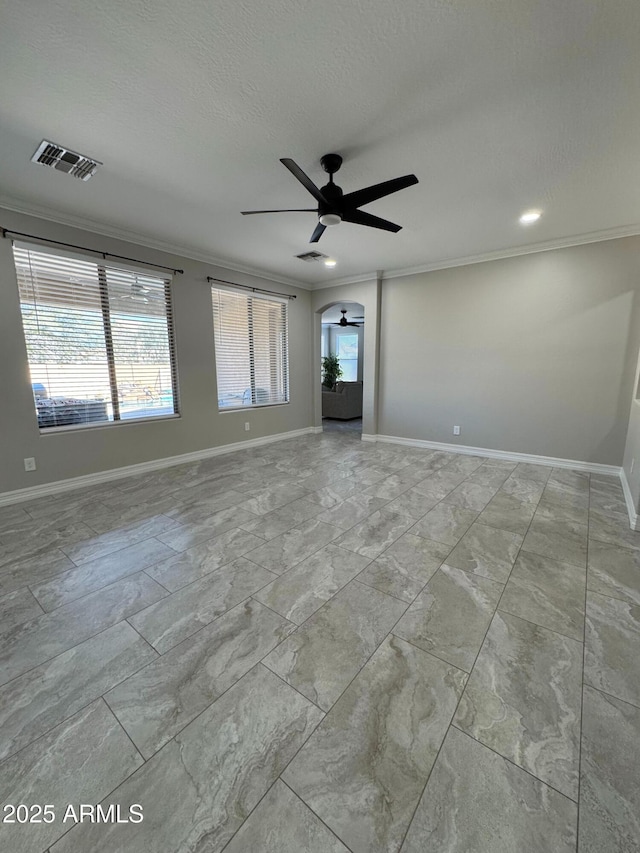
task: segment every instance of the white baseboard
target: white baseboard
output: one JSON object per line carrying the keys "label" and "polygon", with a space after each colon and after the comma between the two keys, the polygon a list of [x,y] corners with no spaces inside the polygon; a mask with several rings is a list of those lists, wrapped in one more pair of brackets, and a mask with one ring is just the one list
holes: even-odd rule
{"label": "white baseboard", "polygon": [[44,484],[8,492],[0,493],[0,506],[23,502],[45,496],[120,479],[161,469],[230,453],[243,449],[256,447],[317,432],[318,428],[308,427],[286,432],[204,449],[199,451],[149,461]]}
{"label": "white baseboard", "polygon": [[621,471],[620,467],[576,460],[566,459],[484,448],[384,435],[363,435],[362,440],[403,445],[406,446],[440,450],[454,453],[500,459],[519,463],[524,462],[555,467],[619,477]]}
{"label": "white baseboard", "polygon": [[322,434],[323,432],[323,427],[321,426],[316,426],[309,428],[309,430],[312,434]]}
{"label": "white baseboard", "polygon": [[375,443],[378,438],[379,437],[373,434],[366,434],[362,433],[361,436],[361,441],[373,443]]}
{"label": "white baseboard", "polygon": [[638,516],[636,512],[635,506],[631,491],[624,469],[623,467],[620,471],[620,479],[622,486],[631,528],[633,530],[638,530]]}

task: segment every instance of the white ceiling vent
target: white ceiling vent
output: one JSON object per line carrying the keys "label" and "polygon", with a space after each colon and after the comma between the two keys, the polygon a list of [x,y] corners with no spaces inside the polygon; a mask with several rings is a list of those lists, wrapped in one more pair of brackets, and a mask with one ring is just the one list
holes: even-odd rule
{"label": "white ceiling vent", "polygon": [[295,257],[306,262],[314,262],[322,260],[327,258],[328,256],[319,252],[311,250],[311,251],[297,255]]}
{"label": "white ceiling vent", "polygon": [[48,141],[43,140],[31,159],[34,162],[54,168],[60,171],[65,172],[85,181],[92,177],[97,169],[102,163],[56,144]]}

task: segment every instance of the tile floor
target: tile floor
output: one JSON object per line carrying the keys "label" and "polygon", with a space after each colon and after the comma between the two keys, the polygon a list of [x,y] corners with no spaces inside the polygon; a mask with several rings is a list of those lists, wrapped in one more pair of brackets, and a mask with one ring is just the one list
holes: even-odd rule
{"label": "tile floor", "polygon": [[356,418],[348,420],[343,420],[327,418],[323,418],[323,432],[351,432],[362,433],[362,418]]}
{"label": "tile floor", "polygon": [[[620,485],[614,478],[434,451],[361,443],[356,433],[336,432],[304,437],[0,509],[0,799],[3,804],[54,805],[54,822],[0,824],[0,849],[17,853],[165,853],[225,850],[229,853],[543,853],[609,853],[640,850],[640,533],[630,532]],[[134,803],[143,807],[142,823],[63,821],[67,804],[118,804],[123,821]]]}

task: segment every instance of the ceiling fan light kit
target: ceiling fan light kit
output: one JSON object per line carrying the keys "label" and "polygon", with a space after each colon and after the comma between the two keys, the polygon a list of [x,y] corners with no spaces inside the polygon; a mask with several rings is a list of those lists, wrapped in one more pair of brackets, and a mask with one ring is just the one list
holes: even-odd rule
{"label": "ceiling fan light kit", "polygon": [[326,227],[329,227],[337,225],[342,221],[342,217],[336,213],[325,213],[319,217],[319,222]]}
{"label": "ceiling fan light kit", "polygon": [[242,211],[242,215],[282,212],[315,212],[319,220],[310,239],[311,243],[318,242],[327,227],[335,226],[344,221],[395,233],[401,230],[401,226],[360,210],[359,208],[381,198],[418,183],[417,177],[412,174],[387,181],[344,195],[341,187],[334,183],[333,176],[341,168],[342,158],[339,154],[331,153],[323,156],[320,162],[322,167],[329,175],[329,182],[320,189],[291,158],[281,158],[282,163],[319,203],[316,209],[290,209]]}

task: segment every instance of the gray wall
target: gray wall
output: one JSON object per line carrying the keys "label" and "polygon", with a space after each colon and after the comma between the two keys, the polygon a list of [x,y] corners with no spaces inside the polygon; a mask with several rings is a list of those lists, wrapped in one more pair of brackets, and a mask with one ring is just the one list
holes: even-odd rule
{"label": "gray wall", "polygon": [[[174,303],[182,418],[42,435],[37,430],[9,240],[0,242],[0,492],[321,424],[320,357],[320,313],[329,305],[346,300],[362,303],[365,312],[363,374],[363,432],[430,440],[617,465],[622,464],[640,340],[640,238],[628,238],[389,280],[380,285],[376,280],[334,287],[310,293],[47,221],[0,210],[2,226],[186,269],[174,282]],[[296,294],[290,304],[291,403],[287,406],[224,414],[217,412],[214,352],[207,274]],[[636,503],[640,497],[640,404],[633,403],[625,463]],[[37,472],[24,473],[23,458],[33,456],[37,459]],[[452,436],[453,423],[463,426],[460,438]],[[634,455],[637,460],[633,475],[627,470]],[[242,427],[247,419],[252,424],[249,434]]]}
{"label": "gray wall", "polygon": [[[640,237],[631,237],[404,277],[382,282],[378,433],[621,466],[640,339]],[[454,423],[462,426],[460,438],[451,434]]]}
{"label": "gray wall", "polygon": [[635,512],[640,514],[640,402],[634,400],[630,411],[629,426],[623,461],[624,472],[631,494]]}
{"label": "gray wall", "polygon": [[[80,245],[103,248],[107,251],[186,270],[174,278],[173,297],[181,406],[180,419],[114,425],[60,433],[40,434],[36,423],[10,241],[0,240],[0,493],[118,467],[308,427],[312,425],[311,330],[310,293],[304,291],[96,234],[0,209],[0,223],[3,227]],[[208,275],[278,291],[296,293],[297,299],[289,301],[290,369],[290,405],[218,414],[210,291],[206,281]],[[36,457],[37,471],[26,474],[22,466],[24,457]],[[250,432],[244,432],[244,421],[251,422]]]}
{"label": "gray wall", "polygon": [[629,423],[623,462],[624,473],[630,491],[635,512],[640,514],[640,359],[639,357],[636,369],[632,398],[629,415]]}

